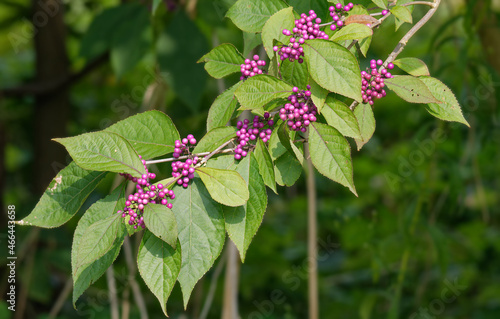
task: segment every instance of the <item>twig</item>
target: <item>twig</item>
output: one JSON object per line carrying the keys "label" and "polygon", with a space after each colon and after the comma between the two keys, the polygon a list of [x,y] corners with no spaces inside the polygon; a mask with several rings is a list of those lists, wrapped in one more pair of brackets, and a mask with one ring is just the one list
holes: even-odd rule
{"label": "twig", "polygon": [[[370,26],[370,27],[372,30],[381,25],[385,19],[387,19],[391,14],[389,11],[388,13],[379,19],[378,20],[377,22],[371,25]],[[347,47],[347,50],[350,50],[355,44],[359,42],[358,40],[353,40],[351,44]],[[378,14],[371,14],[372,16],[375,15],[380,15]]]}
{"label": "twig", "polygon": [[129,237],[125,237],[124,241],[123,248],[125,255],[126,262],[129,274],[128,278],[129,284],[132,290],[136,304],[138,308],[141,315],[141,319],[148,319],[148,315],[143,295],[137,282],[135,278],[136,269],[134,260],[132,255],[132,251],[130,242]]}
{"label": "twig", "polygon": [[[177,158],[170,158],[155,160],[146,161],[146,165],[156,164],[161,163],[170,162],[178,160],[182,160],[195,157],[195,156],[200,157],[206,156],[211,154],[213,152],[202,152],[204,153],[200,153],[189,155],[181,156]],[[222,154],[234,152],[234,150],[232,149],[224,149],[226,150],[222,150],[217,154]]]}
{"label": "twig", "polygon": [[412,1],[414,2],[404,3],[406,4],[401,4],[401,6],[421,5],[427,5],[433,8],[437,6],[435,3],[436,2],[420,1]]}
{"label": "twig", "polygon": [[213,156],[221,152],[222,149],[231,143],[232,143],[235,138],[233,138],[219,146],[217,149],[207,155],[199,162],[198,167],[204,164]]}
{"label": "twig", "polygon": [[[380,68],[386,68],[389,63],[392,63],[403,50],[408,42],[412,37],[421,27],[427,23],[437,10],[441,1],[442,0],[435,0],[432,3],[431,9],[413,26],[399,42],[395,48],[388,57]],[[354,101],[349,107],[353,112],[359,103],[360,102]],[[418,4],[429,3],[424,1],[416,1],[412,3],[421,2]],[[406,4],[410,6],[410,3]]]}

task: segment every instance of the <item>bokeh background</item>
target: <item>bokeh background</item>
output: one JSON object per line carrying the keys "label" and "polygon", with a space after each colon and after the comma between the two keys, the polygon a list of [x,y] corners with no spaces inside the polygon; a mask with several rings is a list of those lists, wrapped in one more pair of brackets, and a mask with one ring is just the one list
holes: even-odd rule
{"label": "bokeh background", "polygon": [[[500,312],[500,179],[500,75],[500,0],[444,0],[435,16],[410,42],[401,57],[419,57],[427,63],[432,75],[447,84],[455,93],[472,128],[439,121],[429,115],[423,106],[404,102],[392,93],[375,104],[376,135],[360,152],[353,151],[355,182],[360,198],[317,174],[320,318],[471,318],[480,319],[499,318]],[[172,117],[182,136],[192,132],[198,139],[204,135],[207,112],[217,93],[239,80],[236,75],[219,82],[209,77],[197,59],[219,43],[233,43],[243,53],[260,52],[258,35],[244,34],[223,16],[234,0],[135,1],[97,0],[52,1],[2,0],[0,6],[0,201],[2,209],[0,243],[0,318],[111,318],[107,275],[91,286],[78,302],[76,311],[71,304],[71,275],[70,252],[72,236],[81,213],[64,226],[51,230],[17,227],[17,312],[7,311],[6,224],[6,205],[16,205],[16,219],[24,218],[33,208],[52,177],[70,161],[64,149],[49,139],[103,129],[116,121],[147,109],[159,109]],[[307,318],[307,205],[304,175],[293,188],[279,188],[279,196],[270,193],[268,208],[262,225],[250,247],[245,264],[239,266],[238,305],[241,318]],[[220,318],[224,303],[225,261],[225,252],[196,287],[187,310],[183,308],[180,290],[177,284],[168,303],[170,318]],[[135,293],[140,290],[149,318],[163,318],[160,307],[122,251],[113,268],[120,314],[124,318],[142,318]],[[395,33],[394,21],[390,19],[375,34],[370,56],[361,63],[366,67],[370,58],[385,58],[410,26],[405,25]],[[301,13],[311,7],[322,13],[328,5],[325,0],[289,1]],[[111,177],[89,198],[84,208],[108,193],[113,182]],[[135,235],[129,242],[132,255],[136,254],[139,236]],[[168,166],[154,168],[159,175],[168,176]],[[427,8],[416,7],[413,19],[421,17]]]}

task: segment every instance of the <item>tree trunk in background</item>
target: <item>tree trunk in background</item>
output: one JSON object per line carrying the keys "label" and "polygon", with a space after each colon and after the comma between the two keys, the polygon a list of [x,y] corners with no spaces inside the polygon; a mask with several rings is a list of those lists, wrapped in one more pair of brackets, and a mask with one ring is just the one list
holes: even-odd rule
{"label": "tree trunk in background", "polygon": [[[41,195],[56,173],[55,168],[59,169],[66,166],[66,152],[64,147],[50,140],[54,137],[66,137],[66,125],[69,114],[69,96],[68,91],[64,86],[61,90],[45,95],[37,96],[35,100],[34,144],[35,148],[34,179],[34,190],[37,195]],[[69,63],[65,47],[66,29],[64,22],[64,9],[62,4],[55,0],[32,0],[33,18],[35,30],[34,40],[36,59],[36,83],[45,83],[57,81],[68,76],[69,72]]]}
{"label": "tree trunk in background", "polygon": [[4,123],[0,121],[0,225],[7,225],[7,208],[4,204],[3,199],[4,190],[5,186],[5,158],[6,136],[6,132]]}
{"label": "tree trunk in background", "polygon": [[226,257],[227,259],[224,286],[224,296],[222,314],[222,319],[239,319],[238,308],[238,297],[239,275],[240,262],[237,248],[231,240],[228,240],[226,246]]}
{"label": "tree trunk in background", "polygon": [[497,55],[500,53],[500,28],[498,19],[495,13],[491,8],[492,4],[492,0],[479,0],[477,6],[477,16],[479,19],[478,32],[488,63],[491,64],[498,74],[500,74],[500,60]]}
{"label": "tree trunk in background", "polygon": [[[60,168],[66,166],[66,153],[65,148],[50,140],[55,137],[64,137],[66,132],[66,125],[69,114],[69,97],[68,90],[64,87],[58,91],[48,94],[35,97],[33,130],[34,138],[33,191],[37,197],[42,194],[56,173],[52,167]],[[66,30],[63,17],[64,8],[60,1],[53,0],[32,0],[34,36],[34,44],[36,59],[36,74],[35,79],[36,83],[48,83],[61,80],[69,75],[69,63],[66,51],[65,42]],[[23,277],[21,281],[21,287],[17,300],[17,309],[14,319],[30,318],[34,315],[28,311],[28,293],[31,282],[34,263],[37,246],[35,242],[28,253],[30,257],[23,267]]]}

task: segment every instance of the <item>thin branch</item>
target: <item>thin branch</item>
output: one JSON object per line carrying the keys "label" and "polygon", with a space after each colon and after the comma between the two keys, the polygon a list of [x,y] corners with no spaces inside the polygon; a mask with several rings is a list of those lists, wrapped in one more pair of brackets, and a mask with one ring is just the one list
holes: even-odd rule
{"label": "thin branch", "polygon": [[[370,27],[372,30],[378,27],[382,24],[384,20],[388,18],[391,14],[389,11],[388,13],[379,19],[378,20],[377,22],[371,25],[370,26]],[[359,42],[358,40],[353,40],[351,44],[347,47],[347,50],[350,50],[355,44]],[[375,15],[379,15],[377,14],[372,14],[372,16]]]}
{"label": "thin branch", "polygon": [[[395,48],[388,57],[380,68],[386,68],[388,64],[393,62],[397,57],[404,49],[407,43],[420,28],[427,23],[437,10],[441,1],[442,0],[434,0],[433,4],[430,9],[406,34],[399,42]],[[360,102],[354,101],[349,107],[353,112],[359,103]],[[414,1],[417,2],[426,2],[424,1]]]}
{"label": "thin branch", "polygon": [[[211,154],[213,152],[202,152],[204,153],[200,153],[189,155],[181,156],[177,158],[170,158],[155,160],[146,161],[146,165],[156,164],[160,163],[171,162],[178,160],[182,160],[192,158],[196,156],[199,157],[203,157]],[[234,152],[233,148],[229,149],[222,150],[217,154],[222,154]]]}
{"label": "thin branch", "polygon": [[421,5],[427,5],[433,8],[437,7],[438,3],[436,6],[435,2],[421,1],[412,1],[414,2],[404,3],[406,4],[401,4],[401,6]]}
{"label": "thin branch", "polygon": [[235,138],[233,138],[219,146],[218,148],[209,154],[207,155],[199,162],[198,167],[204,164],[213,156],[221,152],[223,148],[227,146],[231,143],[232,143]]}

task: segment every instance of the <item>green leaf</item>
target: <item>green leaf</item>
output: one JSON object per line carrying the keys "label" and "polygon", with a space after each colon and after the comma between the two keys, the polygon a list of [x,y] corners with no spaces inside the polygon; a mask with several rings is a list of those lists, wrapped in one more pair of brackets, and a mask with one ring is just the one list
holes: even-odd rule
{"label": "green leaf", "polygon": [[340,3],[344,6],[345,5],[345,1],[343,0],[328,0],[328,2],[333,3],[335,4]]}
{"label": "green leaf", "polygon": [[181,267],[182,258],[180,248],[174,249],[162,240],[156,237],[150,232],[146,230],[143,237],[139,248],[137,260],[138,269],[141,276],[148,287],[160,302],[164,315],[167,316],[166,304],[172,290],[178,277]]}
{"label": "green leaf", "polygon": [[280,139],[278,135],[278,130],[276,129],[274,130],[273,130],[270,138],[268,144],[269,151],[272,159],[274,161],[287,152],[287,150],[281,143]]}
{"label": "green leaf", "polygon": [[88,133],[73,137],[53,139],[65,147],[73,159],[81,168],[90,170],[103,171],[109,171],[119,173],[128,173],[135,177],[139,177],[146,172],[143,164],[137,153],[127,140],[119,135],[114,133],[102,131],[100,132]]}
{"label": "green leaf", "polygon": [[322,19],[325,23],[327,21],[326,18],[329,18],[329,10],[328,12],[329,5],[327,1],[321,0],[289,0],[288,3],[293,6],[295,11],[300,13],[305,12],[303,13],[308,13],[310,9],[314,10],[318,17]]}
{"label": "green leaf", "polygon": [[352,161],[350,153],[350,146],[346,139],[335,129],[324,124],[318,123],[312,123],[309,128],[309,143],[311,151],[310,155],[312,162],[319,172],[332,180],[337,182],[347,187],[357,196],[353,180],[353,172]]}
{"label": "green leaf", "polygon": [[287,7],[285,2],[278,0],[255,1],[253,0],[239,0],[230,8],[226,15],[226,17],[230,18],[237,27],[242,30],[248,32],[261,32],[266,21],[275,13]]}
{"label": "green leaf", "polygon": [[226,127],[219,127],[212,130],[207,133],[198,143],[194,149],[193,153],[211,152],[215,150],[220,146],[230,140],[236,137],[236,131],[237,131],[236,127],[228,126]]}
{"label": "green leaf", "polygon": [[87,198],[98,185],[108,172],[102,172],[88,171],[81,168],[72,161],[67,167],[60,171],[57,175],[51,182],[34,209],[29,215],[16,223],[19,225],[25,225],[36,226],[46,228],[52,228],[60,226],[68,221],[76,214]]}
{"label": "green leaf", "polygon": [[291,36],[286,36],[282,33],[283,29],[287,29],[291,31],[295,25],[294,23],[295,19],[292,6],[279,11],[271,16],[264,25],[262,29],[262,39],[263,45],[266,51],[269,58],[273,57],[275,53],[273,50],[274,43],[272,41],[277,40],[282,43],[288,43]]}
{"label": "green leaf", "polygon": [[302,165],[304,161],[303,155],[303,151],[298,148],[293,141],[295,140],[296,134],[297,132],[290,130],[289,129],[285,121],[275,130],[278,132],[278,135],[280,142],[290,154],[294,154],[298,160],[301,164]]}
{"label": "green leaf", "polygon": [[74,272],[78,273],[96,260],[102,257],[113,248],[116,239],[122,237],[125,233],[125,228],[123,223],[121,223],[121,214],[115,213],[104,219],[99,220],[88,227],[83,234],[77,247],[74,265]]}
{"label": "green leaf", "polygon": [[277,194],[275,178],[274,167],[270,154],[266,146],[262,140],[258,139],[256,146],[254,150],[254,155],[259,167],[259,171],[262,178],[265,184]]}
{"label": "green leaf", "polygon": [[279,69],[280,65],[279,64],[280,59],[278,55],[279,54],[275,54],[270,60],[268,71],[268,75],[275,77],[279,77]]}
{"label": "green leaf", "polygon": [[130,6],[120,5],[104,10],[93,19],[85,33],[81,41],[79,55],[87,59],[88,60],[96,57],[104,53],[110,49],[113,37],[119,26],[125,21],[124,19],[130,14],[129,10]]}
{"label": "green leaf", "polygon": [[169,25],[165,27],[159,36],[156,44],[157,58],[160,68],[168,84],[182,101],[194,112],[198,111],[207,79],[207,75],[202,65],[196,63],[200,56],[206,53],[209,48],[205,37],[191,19],[186,16],[183,10],[179,10]]}
{"label": "green leaf", "polygon": [[238,172],[231,170],[227,170],[204,167],[198,167],[196,171],[204,183],[213,199],[218,202],[224,205],[234,207],[244,205],[249,198],[248,188],[245,182]]}
{"label": "green leaf", "polygon": [[380,8],[387,9],[388,7],[388,0],[372,0],[372,2]]}
{"label": "green leaf", "polygon": [[355,114],[359,127],[360,127],[361,137],[360,139],[356,139],[356,142],[358,151],[370,140],[374,133],[376,124],[373,112],[371,105],[362,103],[358,105],[354,111],[354,116]]}
{"label": "green leaf", "polygon": [[[294,156],[295,155],[299,162],[302,166],[305,164],[304,159],[303,142],[292,142],[291,145]],[[293,134],[292,139],[296,138],[295,137],[295,134]]]}
{"label": "green leaf", "polygon": [[90,207],[79,221],[74,233],[71,253],[73,285],[73,305],[77,300],[89,286],[99,279],[118,256],[121,246],[123,242],[124,236],[118,236],[115,241],[111,249],[101,257],[97,259],[86,267],[82,267],[77,270],[76,264],[77,260],[77,253],[82,237],[88,228],[93,224],[99,221],[110,217],[117,214],[117,211],[121,209],[125,206],[125,188],[124,185],[115,189],[111,194],[95,203]]}
{"label": "green leaf", "polygon": [[294,151],[293,151],[290,140],[291,140],[290,133],[286,122],[283,122],[277,129],[279,139],[281,143],[281,145],[283,145],[287,151],[293,154]]}
{"label": "green leaf", "polygon": [[395,61],[394,60],[394,64],[404,71],[414,76],[429,76],[430,74],[428,69],[426,65],[422,60],[415,58],[402,58]]}
{"label": "green leaf", "polygon": [[311,92],[311,98],[314,104],[317,108],[319,113],[321,113],[326,100],[327,96],[329,92],[316,83],[311,77],[309,80],[309,84],[311,87],[309,91]]}
{"label": "green leaf", "polygon": [[221,44],[213,49],[208,53],[198,60],[198,63],[202,62],[206,62],[205,66],[205,70],[214,78],[219,79],[233,73],[240,72],[241,70],[241,64],[243,64],[245,60],[244,58],[234,45],[230,44]]}
{"label": "green leaf", "polygon": [[342,28],[338,31],[334,33],[330,40],[337,42],[348,40],[358,40],[363,39],[369,37],[373,35],[373,29],[365,25],[357,23],[352,23]]}
{"label": "green leaf", "polygon": [[356,100],[361,102],[361,76],[358,62],[354,55],[341,45],[327,40],[315,39],[306,41],[304,46],[305,58],[308,63],[311,76],[319,85],[331,92],[334,92],[339,94]]}
{"label": "green leaf", "polygon": [[258,169],[258,164],[252,153],[240,161],[235,161],[233,156],[222,156],[218,158],[210,163],[211,167],[228,170],[235,170],[242,176],[249,191],[250,198],[244,205],[236,207],[223,207],[226,229],[231,239],[239,250],[242,261],[244,262],[246,253],[253,238],[262,222],[267,204],[267,196],[264,183]]}
{"label": "green leaf", "polygon": [[148,230],[152,232],[155,236],[164,241],[175,249],[177,241],[178,234],[176,220],[174,215],[171,210],[164,205],[158,204],[149,204],[145,206],[143,215],[145,224]]}
{"label": "green leaf", "polygon": [[368,37],[363,39],[358,42],[359,48],[363,56],[366,57],[372,41],[372,37]]}
{"label": "green leaf", "polygon": [[241,106],[240,110],[248,110],[257,109],[276,99],[287,98],[292,92],[292,86],[285,82],[269,75],[258,75],[248,79],[237,89],[235,94],[242,106]]}
{"label": "green leaf", "polygon": [[411,12],[407,7],[403,6],[396,5],[390,9],[390,12],[398,19],[403,22],[412,23],[412,16]]}
{"label": "green leaf", "polygon": [[408,102],[413,103],[442,103],[436,99],[427,86],[418,78],[411,76],[404,75],[402,76],[393,76],[395,78],[385,79],[385,83],[389,89],[393,90],[397,95]]}
{"label": "green leaf", "polygon": [[187,304],[191,293],[196,283],[211,267],[221,252],[225,239],[225,231],[224,220],[222,212],[222,206],[213,200],[202,182],[199,178],[195,177],[187,189],[178,186],[174,188],[176,199],[172,210],[176,217],[179,234],[179,239],[182,251],[182,265],[178,280],[181,286],[185,307]]}
{"label": "green leaf", "polygon": [[134,115],[111,126],[104,131],[106,131],[118,134],[126,139],[143,159],[149,159],[164,155],[173,152],[175,140],[180,140],[178,131],[170,118],[165,114],[159,111],[153,110]]}
{"label": "green leaf", "polygon": [[292,186],[299,178],[301,174],[303,169],[301,165],[297,159],[293,155],[288,152],[286,152],[275,161],[275,175],[276,181],[279,185],[284,186]]}
{"label": "green leaf", "polygon": [[437,79],[430,77],[420,77],[420,79],[429,89],[434,96],[444,103],[439,104],[433,103],[429,103],[426,107],[427,111],[432,115],[440,119],[447,121],[452,121],[461,123],[466,125],[470,128],[469,124],[463,116],[460,106],[454,94],[447,86]]}
{"label": "green leaf", "polygon": [[324,116],[328,124],[338,130],[342,135],[350,137],[357,139],[362,139],[361,134],[357,119],[354,114],[349,108],[349,107],[340,101],[332,97],[328,97],[325,104],[322,115]]}
{"label": "green leaf", "polygon": [[121,77],[126,73],[134,68],[137,64],[150,49],[152,42],[152,32],[151,28],[150,15],[146,7],[138,3],[129,3],[120,5],[128,8],[128,15],[123,17],[114,33],[111,43],[110,59],[112,68],[117,76]]}
{"label": "green leaf", "polygon": [[309,74],[306,63],[298,63],[297,61],[291,62],[287,59],[283,61],[282,60],[280,68],[282,79],[292,85],[305,90],[308,83],[309,78]]}
{"label": "green leaf", "polygon": [[152,13],[154,15],[159,6],[162,2],[162,0],[152,0],[151,14]]}
{"label": "green leaf", "polygon": [[251,152],[249,156],[245,158],[237,165],[236,170],[244,179],[250,193],[250,198],[245,205],[237,207],[224,207],[223,210],[225,218],[226,229],[231,239],[235,244],[239,251],[242,262],[244,262],[247,250],[251,242],[262,222],[267,204],[267,196],[264,183],[258,171],[258,165],[256,160]]}
{"label": "green leaf", "polygon": [[252,50],[262,43],[261,33],[255,33],[243,32],[244,48],[243,56],[248,56]]}
{"label": "green leaf", "polygon": [[207,132],[215,128],[225,126],[231,119],[233,115],[236,108],[238,102],[234,94],[235,94],[236,89],[240,86],[242,82],[239,82],[218,96],[211,106],[208,114],[207,123]]}

